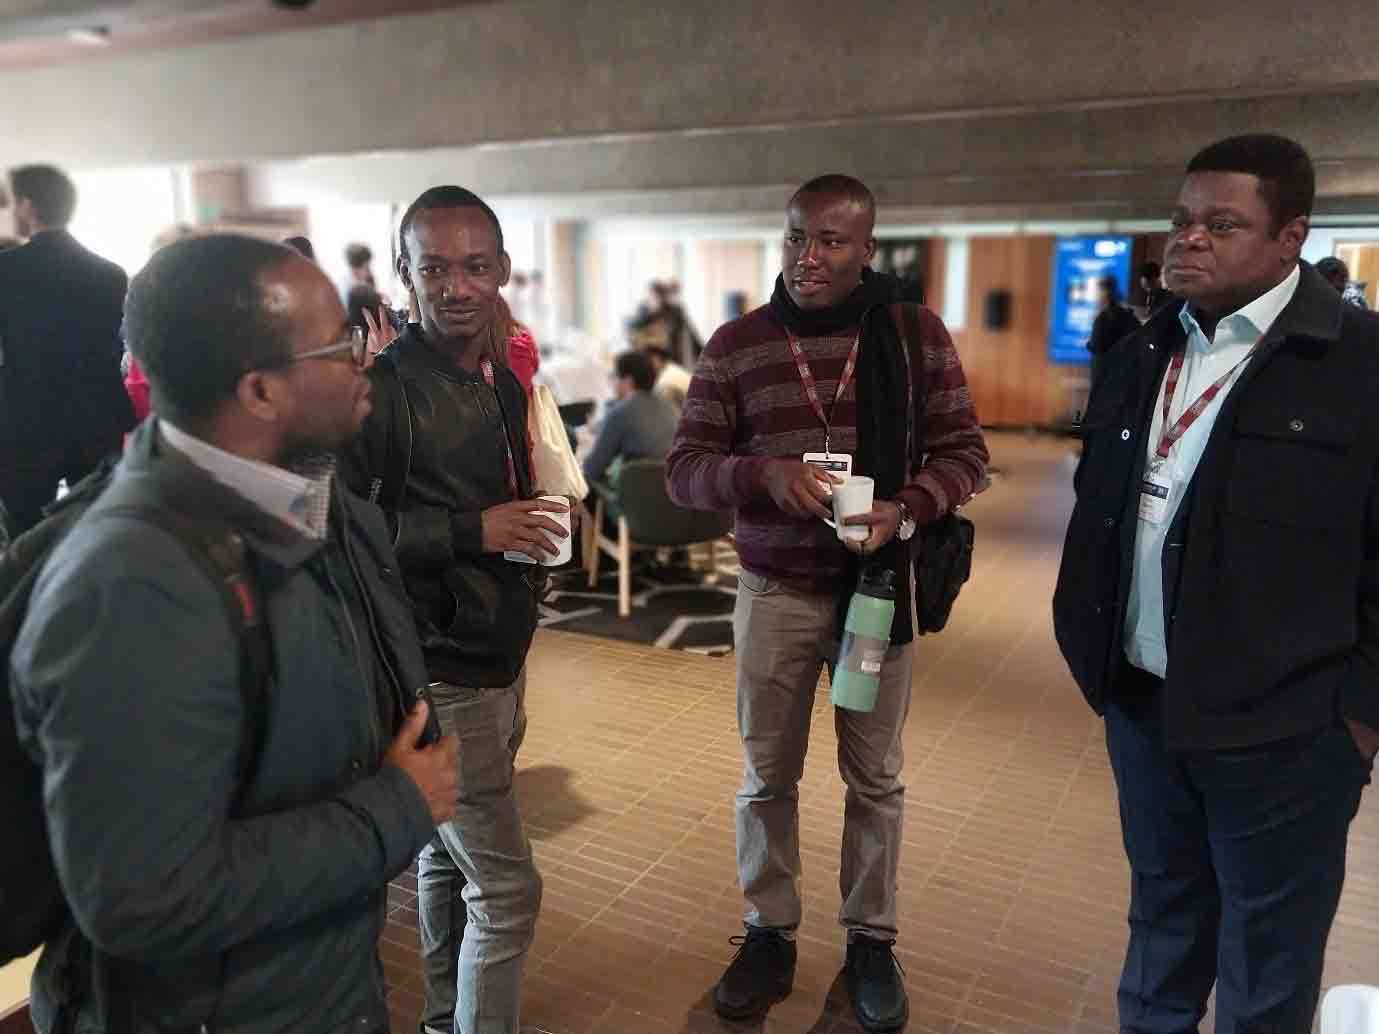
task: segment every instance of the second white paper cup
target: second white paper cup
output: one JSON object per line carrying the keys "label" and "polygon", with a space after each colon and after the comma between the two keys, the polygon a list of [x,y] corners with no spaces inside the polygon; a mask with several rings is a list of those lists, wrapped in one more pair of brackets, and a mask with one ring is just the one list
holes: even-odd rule
{"label": "second white paper cup", "polygon": [[[568,510],[564,512],[542,511],[543,514],[562,526],[567,533],[565,539],[547,535],[559,551],[555,557],[545,557],[541,562],[546,566],[559,566],[569,562],[572,556],[573,539],[569,534],[571,527],[571,514]],[[568,498],[561,496],[540,496],[541,501],[554,502],[568,507]]]}
{"label": "second white paper cup", "polygon": [[870,535],[870,529],[865,526],[848,526],[843,523],[846,518],[870,513],[873,505],[874,491],[874,480],[865,476],[852,476],[840,485],[834,485],[832,497],[834,518],[839,540],[863,541]]}

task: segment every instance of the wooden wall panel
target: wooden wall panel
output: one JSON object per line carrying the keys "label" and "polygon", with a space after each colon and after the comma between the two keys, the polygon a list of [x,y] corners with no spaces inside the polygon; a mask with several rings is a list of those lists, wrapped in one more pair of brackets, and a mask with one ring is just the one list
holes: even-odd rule
{"label": "wooden wall panel", "polygon": [[925,279],[925,303],[928,307],[941,314],[944,306],[944,294],[946,283],[947,241],[942,237],[934,237],[929,240],[927,255],[927,273]]}
{"label": "wooden wall panel", "polygon": [[[969,242],[969,269],[966,326],[953,334],[983,423],[995,426],[1051,424],[1064,418],[1074,382],[1085,378],[1085,372],[1053,365],[1047,361],[1048,306],[1054,238],[1050,236],[972,237]],[[983,321],[986,296],[995,289],[1011,292],[1010,321],[1004,330],[986,330]]]}
{"label": "wooden wall panel", "polygon": [[697,298],[685,300],[690,311],[706,314],[703,325],[695,328],[705,341],[725,320],[725,300],[730,292],[743,292],[746,296],[746,311],[750,311],[767,301],[762,292],[763,244],[758,241],[720,240],[705,240],[692,245],[690,262],[698,262],[703,274]]}

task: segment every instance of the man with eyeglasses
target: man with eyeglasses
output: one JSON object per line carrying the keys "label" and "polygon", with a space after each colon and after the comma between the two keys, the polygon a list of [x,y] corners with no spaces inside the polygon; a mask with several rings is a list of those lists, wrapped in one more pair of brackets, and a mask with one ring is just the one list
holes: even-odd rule
{"label": "man with eyeglasses", "polygon": [[[384,1033],[390,1025],[378,949],[387,886],[453,811],[456,785],[454,739],[436,741],[425,698],[425,667],[383,517],[338,482],[332,455],[356,433],[370,406],[362,337],[349,328],[337,293],[318,267],[280,244],[223,235],[185,240],[159,251],[130,285],[125,320],[128,345],[152,384],[153,414],[136,432],[110,484],[49,556],[10,658],[13,702],[19,740],[42,768],[47,830],[71,920],[47,943],[33,982],[32,1011],[38,1030],[213,1030],[223,1034],[276,1031]],[[268,671],[248,686],[250,627],[266,628]],[[216,548],[241,552],[237,579],[211,577]]]}
{"label": "man with eyeglasses", "polygon": [[457,186],[426,190],[401,219],[399,273],[418,304],[419,319],[381,353],[370,371],[375,407],[356,445],[341,459],[351,484],[381,504],[393,530],[403,579],[413,604],[441,727],[460,739],[459,795],[455,819],[443,825],[418,858],[418,889],[425,998],[422,1031],[464,1034],[517,1034],[523,964],[534,935],[542,888],[514,796],[512,775],[525,730],[525,666],[544,580],[539,561],[558,552],[554,540],[567,534],[549,514],[561,506],[537,500],[530,466],[525,391],[508,366],[496,307],[511,270],[498,219],[481,198]]}

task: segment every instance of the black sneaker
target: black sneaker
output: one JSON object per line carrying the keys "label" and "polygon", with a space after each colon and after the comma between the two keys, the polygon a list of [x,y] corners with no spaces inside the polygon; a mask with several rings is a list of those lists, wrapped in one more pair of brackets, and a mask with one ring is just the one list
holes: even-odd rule
{"label": "black sneaker", "polygon": [[714,989],[714,1008],[719,1015],[728,1019],[739,1020],[760,1016],[773,1004],[787,997],[792,991],[797,957],[796,944],[776,930],[748,927],[745,936],[732,938],[731,943],[739,946],[737,954]]}
{"label": "black sneaker", "polygon": [[899,1030],[908,1021],[908,998],[901,979],[901,970],[893,954],[894,941],[885,941],[855,934],[847,947],[846,970],[847,987],[860,1025],[866,1032],[887,1032]]}

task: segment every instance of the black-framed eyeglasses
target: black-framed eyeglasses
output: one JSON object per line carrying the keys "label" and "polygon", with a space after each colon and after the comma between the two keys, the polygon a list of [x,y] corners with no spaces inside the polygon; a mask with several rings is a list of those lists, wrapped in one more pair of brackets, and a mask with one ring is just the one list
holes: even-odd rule
{"label": "black-framed eyeglasses", "polygon": [[364,367],[367,357],[367,335],[363,328],[351,326],[346,337],[334,344],[285,357],[282,361],[269,364],[270,367],[282,367],[292,365],[304,360],[331,357],[348,351],[356,366]]}

